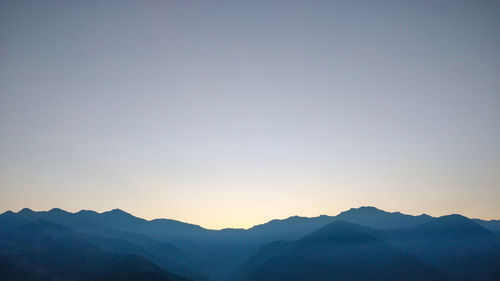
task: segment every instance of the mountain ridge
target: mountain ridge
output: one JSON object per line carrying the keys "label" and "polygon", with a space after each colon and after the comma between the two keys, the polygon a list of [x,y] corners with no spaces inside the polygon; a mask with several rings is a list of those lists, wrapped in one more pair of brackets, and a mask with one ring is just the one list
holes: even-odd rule
{"label": "mountain ridge", "polygon": [[[453,238],[463,244],[461,252],[489,263],[493,254],[489,252],[485,255],[478,256],[470,249],[491,249],[500,236],[494,230],[497,226],[496,221],[471,220],[463,216],[453,215],[436,218],[425,214],[417,216],[409,215],[398,212],[387,212],[374,207],[364,206],[359,208],[352,208],[335,216],[322,215],[314,217],[291,216],[285,219],[274,219],[247,229],[224,229],[218,230],[206,229],[201,226],[170,219],[155,219],[149,220],[137,217],[120,209],[114,209],[100,213],[92,210],[83,210],[73,213],[57,208],[53,208],[47,211],[35,211],[25,208],[17,212],[7,211],[0,215],[0,233],[15,231],[18,227],[40,219],[59,224],[81,233],[95,237],[89,241],[108,251],[126,254],[135,254],[145,257],[164,269],[195,280],[211,280],[226,281],[231,280],[235,270],[240,267],[254,254],[260,251],[261,247],[270,243],[283,246],[294,241],[315,241],[321,243],[330,242],[308,236],[332,223],[338,231],[343,224],[350,230],[345,233],[356,233],[355,228],[389,245],[379,247],[379,251],[388,246],[414,253],[419,259],[428,260],[426,256],[412,246],[423,242],[413,238],[420,237],[425,233],[433,239],[439,236],[440,241],[445,241],[442,248],[450,252],[448,240]],[[345,237],[340,239],[342,233],[337,233],[338,245],[347,245],[353,238]],[[431,249],[437,245],[424,244],[420,247],[433,255],[438,255]],[[461,264],[460,256],[451,256],[457,264]],[[425,226],[423,231],[418,232],[419,226]],[[476,244],[477,239],[485,241]],[[441,267],[449,271],[451,267]],[[472,232],[479,234],[471,237]],[[401,239],[408,236],[410,240]],[[470,236],[467,240],[460,238]],[[479,264],[475,268],[483,268]],[[393,249],[388,252],[396,253]],[[439,223],[433,227],[437,220]]]}
{"label": "mountain ridge", "polygon": [[[70,212],[60,208],[55,207],[48,210],[35,211],[35,210],[25,207],[16,212],[12,210],[7,210],[0,214],[0,216],[12,214],[21,214],[26,215],[44,213],[74,214],[81,215],[93,215],[116,216],[128,217],[128,218],[136,220],[139,222],[156,222],[160,223],[167,222],[172,224],[177,223],[185,224],[211,231],[232,230],[247,230],[256,229],[268,224],[292,221],[309,220],[335,218],[342,218],[347,215],[352,215],[362,213],[366,214],[369,213],[375,214],[394,215],[406,217],[421,218],[437,218],[435,217],[424,213],[417,215],[406,214],[398,211],[392,212],[383,210],[373,206],[363,205],[363,206],[351,208],[348,210],[342,211],[335,215],[328,215],[324,214],[309,217],[307,216],[292,215],[282,219],[272,219],[268,221],[245,228],[239,227],[228,227],[217,229],[208,228],[192,223],[169,218],[161,218],[147,219],[141,218],[119,208],[115,208],[107,211],[98,212],[93,210],[83,209],[74,212]],[[478,221],[484,223],[500,224],[500,219],[489,219],[471,218],[475,221]],[[496,227],[500,230],[500,226]]]}

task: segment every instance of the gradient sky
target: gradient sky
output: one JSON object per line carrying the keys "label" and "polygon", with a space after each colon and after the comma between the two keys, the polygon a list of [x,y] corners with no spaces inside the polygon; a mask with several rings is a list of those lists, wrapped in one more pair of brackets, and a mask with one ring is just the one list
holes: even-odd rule
{"label": "gradient sky", "polygon": [[57,207],[72,211],[89,208],[99,211],[120,208],[144,218],[174,218],[211,228],[247,227],[275,218],[329,214],[364,205],[413,214],[427,213],[435,216],[453,213],[488,219],[500,217],[500,1],[351,1],[203,1],[1,0],[0,5],[0,212],[28,207],[39,211]]}

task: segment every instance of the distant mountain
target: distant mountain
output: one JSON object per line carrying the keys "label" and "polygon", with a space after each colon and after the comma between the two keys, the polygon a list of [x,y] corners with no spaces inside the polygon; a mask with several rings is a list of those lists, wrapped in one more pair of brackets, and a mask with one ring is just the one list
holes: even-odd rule
{"label": "distant mountain", "polygon": [[334,216],[320,215],[322,216],[308,218],[308,217],[293,216],[286,219],[278,220],[273,220],[263,224],[255,226],[247,230],[247,234],[253,238],[262,242],[268,242],[278,240],[295,240],[313,231],[318,229],[335,220],[341,220],[354,223],[360,225],[378,229],[403,228],[410,228],[429,221],[434,218],[425,214],[417,216],[408,215],[397,212],[392,213],[381,210],[374,207],[361,207],[351,209]]}
{"label": "distant mountain", "polygon": [[433,220],[418,226],[412,229],[402,230],[384,233],[385,238],[391,245],[413,254],[423,261],[446,273],[452,280],[500,280],[500,238],[477,223],[467,218],[460,215],[447,215]]}
{"label": "distant mountain", "polygon": [[448,215],[433,219],[426,223],[416,226],[412,231],[412,233],[422,236],[435,237],[464,238],[480,238],[490,240],[497,240],[497,237],[476,222],[461,215],[455,214],[452,215]]}
{"label": "distant mountain", "polygon": [[14,230],[0,232],[0,280],[4,281],[25,280],[135,280],[156,280],[160,281],[175,280],[188,280],[183,277],[161,269],[153,263],[142,257],[135,255],[122,255],[106,252],[94,244],[84,239],[77,233],[64,226],[41,220],[35,221],[21,226]]}
{"label": "distant mountain", "polygon": [[500,220],[489,220],[473,219],[474,221],[492,232],[500,236]]}
{"label": "distant mountain", "polygon": [[290,242],[274,242],[260,249],[242,268],[236,278],[243,280],[368,280],[447,280],[446,276],[435,269],[424,264],[414,256],[399,250],[370,234],[373,230],[344,221],[335,221],[296,241]]}
{"label": "distant mountain", "polygon": [[[248,262],[248,259],[258,252],[270,249],[277,245],[283,246],[288,242],[292,245],[303,238],[329,224],[339,220],[367,227],[372,231],[367,234],[386,243],[391,247],[411,253],[424,263],[432,266],[441,272],[449,272],[446,266],[435,266],[434,260],[425,256],[437,257],[439,253],[433,252],[433,244],[420,244],[425,232],[418,227],[428,228],[427,240],[433,240],[438,233],[451,233],[449,238],[444,237],[443,249],[453,254],[454,248],[444,247],[449,239],[458,239],[462,230],[466,229],[470,235],[473,228],[464,228],[457,226],[458,221],[441,222],[437,225],[445,230],[432,232],[430,225],[434,224],[435,218],[424,214],[417,216],[407,215],[396,212],[388,212],[372,207],[352,208],[335,216],[302,217],[294,216],[285,219],[275,220],[247,229],[234,229],[210,230],[196,225],[168,219],[145,220],[118,209],[100,213],[89,210],[84,210],[74,213],[55,208],[48,211],[35,212],[26,208],[16,213],[8,211],[0,215],[0,233],[16,231],[22,226],[36,221],[40,219],[67,227],[78,234],[80,238],[106,252],[119,255],[134,255],[142,257],[156,264],[163,270],[197,280],[214,280],[223,281],[232,280],[234,272]],[[451,255],[449,263],[467,268],[467,263],[460,259],[461,255],[478,260],[479,267],[470,267],[470,270],[478,270],[485,267],[484,273],[478,274],[481,280],[487,280],[487,276],[492,276],[496,265],[488,262],[492,260],[492,254],[468,255],[471,251],[460,250],[483,247],[477,240],[485,241],[486,248],[491,249],[498,237],[498,221],[474,220],[477,226],[482,225],[480,232],[487,231],[489,235],[477,236],[466,243],[462,239],[456,243],[458,252],[454,263]],[[427,250],[423,253],[411,248],[412,244]],[[497,231],[497,237],[486,230]],[[464,276],[475,276],[473,272]],[[273,255],[274,250],[267,253]],[[449,277],[456,278],[452,273]]]}
{"label": "distant mountain", "polygon": [[361,207],[359,208],[353,208],[347,211],[343,212],[336,216],[337,219],[376,229],[406,228],[410,228],[429,221],[433,219],[431,216],[424,214],[418,216],[414,216],[400,213],[401,212],[386,212],[374,207]]}
{"label": "distant mountain", "polygon": [[17,213],[9,212],[0,215],[0,231],[15,230],[18,226],[38,220],[42,220],[62,225],[84,234],[90,234],[85,239],[92,239],[94,244],[100,245],[104,250],[114,253],[139,255],[147,258],[159,265],[163,268],[193,278],[200,279],[204,279],[203,275],[195,273],[189,269],[190,261],[184,252],[165,241],[159,241],[143,234],[117,230],[121,226],[130,224],[146,222],[146,220],[140,219],[120,210],[115,210],[100,214],[93,211],[81,211],[77,213],[70,213],[57,208],[52,209],[49,211],[35,212],[26,208]]}
{"label": "distant mountain", "polygon": [[267,223],[255,226],[247,230],[248,235],[253,237],[253,238],[263,242],[269,242],[277,240],[295,240],[335,220],[337,217],[322,215],[321,216],[308,218],[308,217],[293,216],[286,219],[280,220],[275,219]]}
{"label": "distant mountain", "polygon": [[10,227],[29,222],[38,219],[42,219],[84,230],[99,226],[111,229],[133,233],[145,234],[151,237],[161,238],[162,237],[186,236],[195,235],[199,232],[208,232],[210,231],[199,226],[168,219],[158,219],[149,221],[141,218],[138,218],[124,211],[117,209],[101,213],[88,210],[82,210],[76,213],[72,213],[56,208],[46,211],[35,212],[27,208],[25,208],[16,213],[9,211],[0,215],[0,222],[2,222],[4,227]]}

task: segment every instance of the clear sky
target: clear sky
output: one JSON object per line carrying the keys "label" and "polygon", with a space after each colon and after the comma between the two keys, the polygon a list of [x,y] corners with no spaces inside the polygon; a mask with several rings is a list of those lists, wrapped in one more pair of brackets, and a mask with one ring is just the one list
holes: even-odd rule
{"label": "clear sky", "polygon": [[352,207],[371,205],[390,211],[437,215],[460,213],[470,217],[500,218],[500,1],[421,0],[407,1],[203,1],[1,0],[0,5],[0,212],[28,207],[39,211],[57,207],[72,211],[89,208],[99,211],[120,208],[146,219],[164,217],[196,223],[209,228],[248,227],[277,217],[332,215]]}

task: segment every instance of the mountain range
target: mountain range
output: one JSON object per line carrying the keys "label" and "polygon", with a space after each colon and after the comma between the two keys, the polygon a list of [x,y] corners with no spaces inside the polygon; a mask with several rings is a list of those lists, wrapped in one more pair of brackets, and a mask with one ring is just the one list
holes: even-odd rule
{"label": "mountain range", "polygon": [[388,212],[372,207],[352,208],[335,216],[302,217],[296,216],[281,220],[275,220],[247,229],[232,229],[212,230],[196,225],[168,219],[145,220],[118,209],[100,213],[88,210],[72,213],[59,209],[36,212],[26,208],[16,213],[8,211],[0,215],[0,281],[17,280],[303,280],[500,280],[500,220],[471,219],[458,215],[450,215],[436,218],[425,214],[415,216],[394,212]]}

